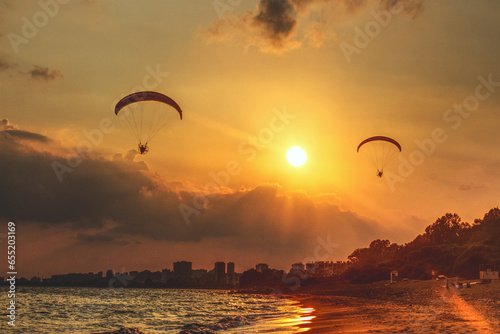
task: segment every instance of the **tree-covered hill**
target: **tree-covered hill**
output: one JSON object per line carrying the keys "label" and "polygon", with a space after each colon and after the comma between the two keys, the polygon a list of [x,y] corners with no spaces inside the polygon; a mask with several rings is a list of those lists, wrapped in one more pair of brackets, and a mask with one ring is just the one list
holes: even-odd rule
{"label": "tree-covered hill", "polygon": [[466,278],[479,278],[479,265],[500,267],[500,208],[493,208],[480,219],[476,219],[473,224],[462,222],[460,217],[456,214],[447,213],[426,228],[423,234],[418,235],[414,240],[403,245],[392,243],[388,240],[375,240],[366,248],[356,249],[348,258],[351,263],[351,267],[346,273],[345,278],[350,280],[354,283],[364,283],[389,279],[391,270],[398,270],[400,276],[417,279],[430,279],[432,271],[447,276],[458,276]]}

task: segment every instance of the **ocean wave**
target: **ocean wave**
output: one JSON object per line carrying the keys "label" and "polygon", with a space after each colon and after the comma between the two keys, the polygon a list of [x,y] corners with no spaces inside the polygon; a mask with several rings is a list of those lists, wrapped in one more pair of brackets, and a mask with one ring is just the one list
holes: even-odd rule
{"label": "ocean wave", "polygon": [[92,333],[95,334],[145,334],[144,332],[137,328],[131,328],[121,327],[120,329],[112,332],[108,332]]}
{"label": "ocean wave", "polygon": [[224,318],[215,323],[206,325],[207,324],[198,324],[196,323],[184,325],[179,333],[180,334],[217,334],[216,330],[226,330],[232,328],[244,326],[250,324],[252,320],[250,316],[245,317],[245,316],[238,315],[238,316]]}
{"label": "ocean wave", "polygon": [[[222,318],[222,319],[215,323],[209,324],[199,324],[195,323],[189,324],[182,326],[182,330],[177,334],[217,334],[217,331],[248,325],[251,323],[251,316],[244,316],[238,315],[238,316]],[[130,328],[122,327],[119,329],[114,331],[108,332],[90,333],[93,334],[147,334],[141,330],[137,328]]]}

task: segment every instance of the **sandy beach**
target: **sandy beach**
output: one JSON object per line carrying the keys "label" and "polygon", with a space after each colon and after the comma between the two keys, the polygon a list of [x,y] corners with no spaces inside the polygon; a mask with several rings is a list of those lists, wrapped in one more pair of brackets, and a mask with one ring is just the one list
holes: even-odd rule
{"label": "sandy beach", "polygon": [[496,282],[488,284],[472,284],[470,288],[458,289],[454,287],[446,289],[444,280],[438,281],[409,281],[392,284],[384,282],[362,285],[353,285],[344,283],[316,285],[299,289],[297,294],[288,295],[303,306],[314,309],[310,315],[315,317],[303,328],[309,328],[308,333],[451,333],[500,333],[500,283]]}

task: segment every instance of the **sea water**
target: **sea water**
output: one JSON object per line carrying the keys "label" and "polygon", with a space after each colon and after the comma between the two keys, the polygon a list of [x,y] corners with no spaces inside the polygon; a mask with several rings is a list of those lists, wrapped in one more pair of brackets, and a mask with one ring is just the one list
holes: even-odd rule
{"label": "sea water", "polygon": [[269,295],[234,294],[219,290],[89,288],[47,287],[19,287],[16,292],[16,312],[15,327],[8,325],[7,310],[8,302],[6,290],[2,288],[0,298],[2,319],[0,325],[0,333],[91,333],[117,330],[122,326],[139,328],[147,334],[158,333],[284,333],[299,333],[307,330],[307,310],[290,300]]}

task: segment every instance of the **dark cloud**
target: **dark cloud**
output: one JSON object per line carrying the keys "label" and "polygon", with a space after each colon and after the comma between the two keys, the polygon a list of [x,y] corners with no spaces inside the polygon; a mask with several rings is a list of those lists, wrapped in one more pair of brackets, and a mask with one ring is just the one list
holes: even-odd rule
{"label": "dark cloud", "polygon": [[13,140],[11,139],[17,140],[17,139],[30,141],[42,143],[49,143],[53,141],[51,139],[43,135],[23,130],[20,130],[18,126],[10,123],[8,119],[0,119],[0,133],[4,138],[8,140]]}
{"label": "dark cloud", "polygon": [[8,60],[6,56],[0,56],[0,71],[3,72],[11,70],[17,69],[18,65],[17,63],[13,62]]}
{"label": "dark cloud", "polygon": [[[320,46],[325,38],[332,39],[337,35],[332,30],[332,25],[343,15],[357,15],[370,8],[377,7],[382,10],[395,10],[401,7],[401,12],[412,18],[417,17],[423,10],[423,0],[345,0],[341,1],[335,0],[260,0],[255,11],[248,11],[242,15],[227,13],[213,22],[212,26],[205,32],[208,41],[224,42],[238,38],[243,41],[244,47],[257,46],[261,52],[283,53],[300,47],[303,41],[309,39],[310,44]],[[335,8],[327,21],[321,15],[310,16],[311,8],[315,8],[319,13],[323,13],[327,7]],[[299,36],[299,25],[308,20],[308,27],[303,34]]]}
{"label": "dark cloud", "polygon": [[209,42],[216,41],[221,42],[233,39],[235,37],[240,37],[244,41],[245,47],[252,46],[257,46],[262,52],[272,52],[279,53],[299,47],[300,43],[295,39],[297,24],[297,17],[296,7],[288,0],[260,0],[255,11],[247,11],[246,14],[239,16],[227,14],[213,22],[212,26],[206,32]]}
{"label": "dark cloud", "polygon": [[[47,225],[74,232],[78,243],[111,243],[123,244],[147,240],[182,242],[199,242],[207,239],[221,240],[235,248],[248,250],[257,249],[270,255],[285,251],[297,254],[311,253],[317,246],[320,238],[341,244],[345,257],[355,248],[366,244],[383,233],[378,224],[351,212],[342,211],[336,203],[330,203],[326,197],[320,201],[303,194],[287,194],[276,184],[259,185],[254,188],[228,191],[224,189],[209,196],[195,191],[179,190],[179,183],[174,187],[141,164],[133,161],[135,154],[117,155],[111,159],[89,156],[75,166],[75,159],[37,150],[21,141],[12,141],[0,135],[0,189],[10,189],[0,193],[0,219],[21,221],[26,224]],[[54,162],[69,169],[60,183],[54,169]],[[181,211],[181,207],[192,209],[187,221]]]}
{"label": "dark cloud", "polygon": [[63,77],[62,72],[59,70],[55,70],[47,68],[49,67],[44,67],[36,65],[33,65],[33,67],[31,70],[26,73],[30,75],[30,77],[33,79],[49,81],[52,81],[56,79],[61,78]]}
{"label": "dark cloud", "polygon": [[1,133],[5,136],[13,138],[17,138],[27,140],[35,141],[43,143],[47,143],[51,141],[51,139],[43,135],[27,131],[22,130],[10,129],[6,129],[8,130],[0,131],[0,133]]}
{"label": "dark cloud", "polygon": [[0,55],[0,72],[4,72],[11,76],[27,76],[32,79],[39,80],[48,81],[52,81],[63,77],[62,72],[59,70],[37,65],[31,65],[31,70],[23,70],[21,66],[15,62],[10,60],[6,55]]}
{"label": "dark cloud", "polygon": [[10,130],[14,130],[19,128],[15,125],[10,123],[8,119],[1,119],[0,122],[0,131]]}
{"label": "dark cloud", "polygon": [[[136,169],[128,163],[120,161],[115,162],[90,158],[86,159],[74,168],[66,167],[73,172],[64,175],[68,177],[60,184],[53,167],[55,162],[65,166],[73,160],[46,152],[39,152],[23,142],[10,140],[4,136],[0,136],[0,155],[3,162],[0,166],[1,176],[0,184],[3,189],[12,189],[12,191],[1,193],[0,212],[3,218],[18,219],[42,223],[66,223],[74,227],[90,228],[102,226],[109,212],[114,212],[117,201],[127,194],[140,191],[141,187],[151,186],[151,182],[140,173],[141,169]],[[132,207],[133,198],[129,198],[125,205]],[[120,212],[111,215],[115,218]]]}
{"label": "dark cloud", "polygon": [[297,24],[296,19],[296,13],[294,7],[286,0],[261,0],[258,6],[258,13],[251,19],[253,20],[252,25],[261,30],[262,37],[268,40],[269,42],[274,48],[279,49],[285,48],[285,43],[289,40],[295,29]]}

